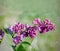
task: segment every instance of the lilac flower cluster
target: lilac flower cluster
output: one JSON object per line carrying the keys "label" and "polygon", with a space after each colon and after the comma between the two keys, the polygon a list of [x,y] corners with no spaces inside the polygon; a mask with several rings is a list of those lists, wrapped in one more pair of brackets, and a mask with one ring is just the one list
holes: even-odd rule
{"label": "lilac flower cluster", "polygon": [[4,31],[3,33],[2,29],[0,29],[0,39],[1,41],[4,35]]}
{"label": "lilac flower cluster", "polygon": [[49,19],[45,18],[43,22],[38,18],[36,18],[33,22],[34,26],[35,24],[38,29],[40,33],[44,33],[50,31],[51,30],[55,30],[55,26]]}
{"label": "lilac flower cluster", "polygon": [[13,31],[15,32],[13,33],[20,34],[21,31],[24,27],[24,25],[18,22],[18,23],[13,26],[10,27],[10,30]]}
{"label": "lilac flower cluster", "polygon": [[13,41],[15,44],[16,45],[22,41],[20,36],[17,36],[13,38]]}
{"label": "lilac flower cluster", "polygon": [[27,31],[29,37],[34,38],[36,36],[36,32],[37,33],[35,28],[33,27],[29,27]]}
{"label": "lilac flower cluster", "polygon": [[37,29],[40,33],[44,33],[47,32],[51,30],[55,30],[55,26],[49,19],[45,18],[43,22],[38,18],[37,17],[34,21],[33,19],[33,24],[35,25],[31,26],[27,24],[23,25],[25,24],[18,23],[14,25],[9,28],[13,33],[17,34],[14,38],[13,36],[13,41],[15,45],[20,44],[18,43],[22,42],[23,39],[28,36],[29,37],[33,38],[36,37],[37,33]]}

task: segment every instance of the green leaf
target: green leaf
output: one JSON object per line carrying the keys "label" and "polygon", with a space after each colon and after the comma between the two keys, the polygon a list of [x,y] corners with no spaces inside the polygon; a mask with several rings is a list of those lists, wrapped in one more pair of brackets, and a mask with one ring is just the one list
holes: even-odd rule
{"label": "green leaf", "polygon": [[26,51],[27,49],[31,44],[29,42],[23,41],[25,42],[22,42],[16,46],[15,51]]}
{"label": "green leaf", "polygon": [[14,50],[16,51],[26,51],[22,45],[21,45],[16,49]]}
{"label": "green leaf", "polygon": [[24,42],[21,43],[24,44],[32,45],[28,42],[24,41]]}

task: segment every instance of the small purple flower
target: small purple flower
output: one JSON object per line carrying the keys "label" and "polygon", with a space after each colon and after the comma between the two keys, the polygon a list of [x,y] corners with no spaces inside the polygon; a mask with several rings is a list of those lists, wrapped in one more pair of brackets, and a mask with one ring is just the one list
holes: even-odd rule
{"label": "small purple flower", "polygon": [[14,33],[20,34],[20,32],[23,28],[24,30],[24,25],[20,23],[19,23],[15,24],[15,25],[10,27],[11,31],[16,32]]}
{"label": "small purple flower", "polygon": [[2,29],[0,29],[0,39],[1,41],[4,35],[4,31],[3,33]]}
{"label": "small purple flower", "polygon": [[45,25],[46,23],[46,25],[49,29],[50,30],[55,30],[55,24],[51,22],[48,18],[45,18],[44,23]]}
{"label": "small purple flower", "polygon": [[51,23],[49,19],[47,18],[44,19],[44,24],[50,24]]}
{"label": "small purple flower", "polygon": [[27,30],[23,31],[22,31],[20,36],[21,36],[22,39],[28,36],[28,34]]}
{"label": "small purple flower", "polygon": [[34,19],[33,24],[37,25],[41,25],[42,23],[42,22],[39,18],[35,18],[35,21]]}
{"label": "small purple flower", "polygon": [[28,36],[32,38],[36,37],[36,33],[37,33],[35,28],[33,27],[29,27],[27,30]]}
{"label": "small purple flower", "polygon": [[31,25],[25,24],[25,28],[29,28],[30,26]]}
{"label": "small purple flower", "polygon": [[17,36],[13,38],[13,41],[15,45],[17,45],[22,41],[20,36]]}
{"label": "small purple flower", "polygon": [[36,18],[33,22],[33,24],[36,24],[36,26],[38,29],[40,33],[44,33],[50,31],[51,30],[55,30],[55,26],[52,22],[51,23],[49,19],[45,18],[43,23],[39,18],[37,20]]}
{"label": "small purple flower", "polygon": [[38,29],[40,33],[44,33],[49,31],[49,29],[46,25],[42,24],[42,25],[38,27]]}
{"label": "small purple flower", "polygon": [[16,37],[13,37],[13,41],[15,45],[18,45],[21,41],[22,43],[22,41],[27,35],[25,31],[23,31],[22,30],[21,35],[17,35]]}

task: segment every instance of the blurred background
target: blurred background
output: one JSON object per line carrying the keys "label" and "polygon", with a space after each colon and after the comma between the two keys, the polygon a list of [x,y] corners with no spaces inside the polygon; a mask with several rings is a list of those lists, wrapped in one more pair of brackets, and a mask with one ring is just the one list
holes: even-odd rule
{"label": "blurred background", "polygon": [[[38,35],[37,36],[32,42],[31,46],[32,44],[32,46],[35,50],[33,51],[60,51],[60,0],[0,0],[0,28],[6,27],[4,28],[6,28],[10,26],[11,25],[15,24],[16,22],[20,22],[26,24],[32,25],[32,21],[36,18],[40,18],[40,19],[44,20],[44,18],[49,18],[54,24],[55,22],[56,28],[56,30],[55,31],[51,31],[47,33],[46,33],[43,35],[40,34]],[[12,41],[10,36],[9,35],[5,35],[3,40],[0,46],[0,51],[13,51],[12,47],[9,45],[11,45],[11,41]],[[34,50],[29,50],[32,51]]]}

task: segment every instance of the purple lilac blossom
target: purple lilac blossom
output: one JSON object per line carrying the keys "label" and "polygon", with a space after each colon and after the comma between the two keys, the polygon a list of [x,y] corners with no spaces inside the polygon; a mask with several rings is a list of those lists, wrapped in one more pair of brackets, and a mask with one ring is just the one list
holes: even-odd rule
{"label": "purple lilac blossom", "polygon": [[37,30],[35,26],[31,26],[27,24],[25,26],[26,30],[24,31],[26,32],[26,36],[28,36],[32,38],[34,38],[36,36],[36,32]]}
{"label": "purple lilac blossom", "polygon": [[15,37],[13,37],[13,41],[15,45],[17,45],[21,42],[22,42],[23,39],[27,36],[27,32],[25,31],[24,31],[21,33],[22,34]]}
{"label": "purple lilac blossom", "polygon": [[[15,24],[15,25],[10,28],[11,30],[12,31],[18,34],[17,35],[16,37],[13,37],[13,41],[15,45],[19,44],[24,38],[28,36],[32,38],[36,37],[37,33],[37,31],[38,29],[40,33],[44,33],[50,31],[51,30],[55,30],[55,26],[49,19],[45,18],[43,22],[38,18],[36,18],[33,22],[34,26],[31,26],[27,24],[24,25],[20,23]],[[23,30],[22,31],[22,29],[23,29]]]}
{"label": "purple lilac blossom", "polygon": [[42,22],[39,18],[35,18],[35,21],[34,19],[33,24],[37,25],[41,25],[42,23]]}
{"label": "purple lilac blossom", "polygon": [[45,17],[44,24],[46,24],[49,29],[51,30],[55,30],[55,24],[51,22],[47,17],[46,19]]}
{"label": "purple lilac blossom", "polygon": [[0,29],[0,39],[1,41],[4,35],[4,31],[3,33],[2,29]]}
{"label": "purple lilac blossom", "polygon": [[36,24],[36,26],[38,29],[40,33],[44,33],[50,31],[51,30],[55,30],[55,26],[52,22],[51,23],[49,19],[45,18],[43,22],[38,18],[34,20],[33,23],[34,24]]}
{"label": "purple lilac blossom", "polygon": [[25,25],[25,29],[30,27],[30,25],[26,24]]}
{"label": "purple lilac blossom", "polygon": [[21,33],[22,34],[15,37],[13,37],[13,41],[15,45],[17,45],[21,42],[22,42],[23,39],[27,36],[25,31],[24,31]]}
{"label": "purple lilac blossom", "polygon": [[13,41],[15,45],[17,45],[22,41],[20,36],[17,36],[13,38]]}
{"label": "purple lilac blossom", "polygon": [[15,24],[15,25],[10,27],[11,31],[15,32],[16,34],[20,34],[20,32],[23,28],[24,30],[24,25],[20,23],[19,23]]}
{"label": "purple lilac blossom", "polygon": [[28,36],[32,38],[36,37],[36,33],[37,33],[35,28],[33,27],[29,27],[27,30]]}

